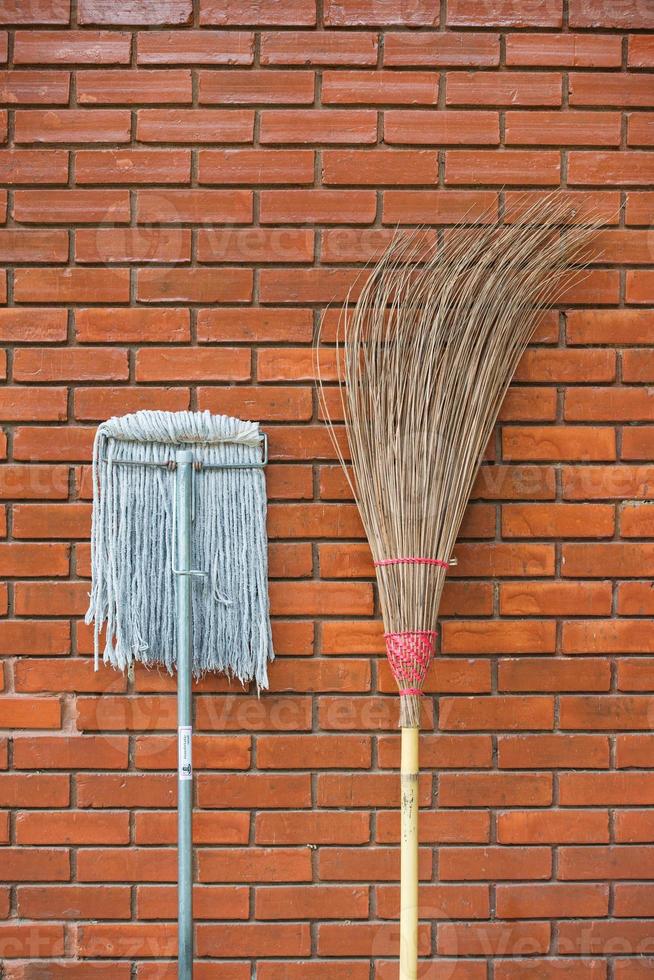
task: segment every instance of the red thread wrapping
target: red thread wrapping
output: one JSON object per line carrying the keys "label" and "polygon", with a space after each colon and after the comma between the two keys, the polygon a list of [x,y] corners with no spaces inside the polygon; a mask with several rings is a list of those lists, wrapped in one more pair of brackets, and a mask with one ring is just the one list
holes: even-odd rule
{"label": "red thread wrapping", "polygon": [[432,565],[445,568],[449,568],[449,562],[439,559],[415,557],[401,557],[397,558],[382,559],[374,562],[375,567],[380,567],[397,564],[419,564]]}
{"label": "red thread wrapping", "polygon": [[434,654],[436,631],[430,630],[394,632],[385,633],[388,660],[393,674],[400,690],[400,695],[422,695],[422,687],[432,658]]}

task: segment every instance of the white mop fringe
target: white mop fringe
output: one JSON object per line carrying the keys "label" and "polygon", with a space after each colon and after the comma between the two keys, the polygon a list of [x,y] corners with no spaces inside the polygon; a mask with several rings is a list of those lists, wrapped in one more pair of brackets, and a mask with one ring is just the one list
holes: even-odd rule
{"label": "white mop fringe", "polygon": [[[261,458],[262,437],[257,423],[201,412],[141,411],[108,420],[98,427],[93,448],[93,511],[91,541],[92,586],[86,624],[94,623],[95,662],[97,670],[102,626],[107,625],[102,661],[122,670],[130,670],[136,660],[148,666],[164,665],[171,674],[176,662],[175,578],[172,571],[174,552],[174,470],[142,465],[118,465],[120,461],[173,463],[177,447],[192,449],[195,462],[205,464],[258,462]],[[273,657],[268,598],[265,476],[262,468],[199,470],[194,473],[194,519],[192,527],[192,566],[208,573],[206,577],[193,577],[193,674],[198,678],[208,671],[222,672],[244,683],[255,681],[258,689],[267,689],[267,664]]]}

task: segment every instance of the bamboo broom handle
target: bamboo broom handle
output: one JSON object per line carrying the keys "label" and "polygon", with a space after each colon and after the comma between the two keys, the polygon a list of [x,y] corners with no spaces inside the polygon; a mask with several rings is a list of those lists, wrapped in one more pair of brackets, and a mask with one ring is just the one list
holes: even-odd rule
{"label": "bamboo broom handle", "polygon": [[417,980],[418,930],[418,817],[419,727],[402,727],[401,732],[401,875],[400,898],[400,963],[399,980]]}

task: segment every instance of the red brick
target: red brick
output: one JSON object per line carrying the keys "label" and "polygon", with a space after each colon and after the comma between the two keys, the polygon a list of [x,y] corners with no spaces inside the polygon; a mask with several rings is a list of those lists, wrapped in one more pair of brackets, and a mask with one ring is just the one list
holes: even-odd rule
{"label": "red brick", "polygon": [[78,22],[82,25],[106,24],[111,26],[128,25],[138,25],[158,27],[172,25],[186,25],[192,19],[193,7],[192,0],[161,0],[153,4],[135,5],[129,0],[116,0],[109,6],[102,0],[78,0]]}
{"label": "red brick", "polygon": [[484,848],[471,847],[467,848],[452,847],[443,850],[440,856],[440,877],[441,881],[490,880],[538,880],[549,879],[551,872],[551,849],[547,847],[491,847]]}
{"label": "red brick", "polygon": [[296,230],[265,229],[259,228],[237,229],[199,229],[197,239],[197,257],[200,262],[241,262],[252,263],[311,262],[314,257],[314,231],[302,229]]}
{"label": "red brick", "polygon": [[286,143],[313,144],[370,144],[376,142],[377,126],[377,115],[374,111],[365,109],[351,109],[303,110],[265,110],[261,112],[261,124],[260,141],[264,144]]}
{"label": "red brick", "polygon": [[16,808],[44,808],[67,807],[70,803],[70,779],[68,775],[60,774],[20,773],[0,773],[0,806]]}
{"label": "red brick", "polygon": [[66,427],[41,426],[27,426],[14,429],[14,456],[15,460],[91,461],[94,429],[77,426]]}
{"label": "red brick", "polygon": [[618,36],[568,33],[564,34],[512,34],[506,35],[506,64],[510,66],[592,67],[619,67],[621,63],[621,40]]}
{"label": "red brick", "polygon": [[[0,150],[0,175],[5,183],[11,185],[34,184],[65,184],[68,179],[68,151],[62,150],[11,150]],[[67,257],[67,250],[62,257],[64,261]]]}
{"label": "red brick", "polygon": [[506,127],[506,143],[516,145],[593,146],[600,145],[619,146],[621,137],[621,118],[619,113],[580,111],[556,112],[511,112],[507,114]]}
{"label": "red brick", "polygon": [[184,70],[147,71],[97,70],[77,72],[76,79],[78,104],[100,105],[107,104],[129,105],[142,103],[155,104],[160,102],[190,104],[192,100],[191,75],[190,71]]}
{"label": "red brick", "polygon": [[[130,890],[124,886],[82,887],[74,885],[45,886],[33,887],[25,884],[17,889],[19,915],[29,919],[76,919],[93,918],[128,919],[130,915]],[[32,817],[32,814],[24,814],[23,817]],[[84,816],[97,816],[91,813]]]}
{"label": "red brick", "polygon": [[[17,815],[16,832],[17,843],[30,845],[37,844],[127,844],[129,840],[129,814],[117,812],[113,813],[106,812],[102,813],[68,811],[64,813],[50,813],[46,822],[39,813],[25,812]],[[122,917],[129,918],[129,912],[123,911]],[[104,915],[99,915],[92,918],[111,917]]]}
{"label": "red brick", "polygon": [[[632,428],[628,427],[623,430],[623,440],[621,456],[623,460],[639,460],[649,458],[652,438],[654,431],[654,427],[645,425]],[[634,492],[634,496],[647,498],[649,494],[649,488],[647,484],[643,485],[637,480],[633,481],[638,488]],[[645,467],[631,467],[626,470],[627,476],[631,473],[644,475],[648,472]],[[622,472],[618,471],[617,476],[621,476]]]}
{"label": "red brick", "polygon": [[607,975],[605,962],[598,959],[575,959],[570,956],[563,959],[550,959],[545,960],[534,958],[514,961],[504,960],[497,961],[496,972],[496,980],[528,980],[532,978],[539,980],[606,980]]}
{"label": "red brick", "polygon": [[525,582],[523,583],[501,583],[500,588],[500,612],[504,615],[561,615],[565,616],[578,615],[609,615],[612,607],[612,592],[610,582]]}
{"label": "red brick", "polygon": [[645,544],[612,542],[603,544],[597,543],[566,544],[563,548],[563,575],[570,577],[598,577],[615,576],[621,578],[639,578],[644,575],[648,576],[654,564],[654,546]]}
{"label": "red brick", "polygon": [[334,886],[286,887],[282,886],[273,888],[260,887],[256,891],[255,918],[266,920],[320,918],[359,919],[367,917],[369,908],[368,889],[362,886],[342,887]]}
{"label": "red brick", "polygon": [[126,149],[124,150],[81,150],[76,153],[75,162],[75,179],[79,185],[108,183],[117,184],[160,184],[188,182],[190,178],[191,162],[189,150],[168,150]]}
{"label": "red brick", "polygon": [[14,43],[14,63],[18,65],[31,64],[57,64],[61,65],[74,64],[128,64],[130,60],[131,37],[128,33],[109,31],[78,31],[73,29],[64,31],[16,31]]}
{"label": "red brick", "polygon": [[[67,349],[63,348],[57,349],[32,347],[16,350],[14,358],[14,377],[15,381],[32,382],[91,380],[126,380],[128,376],[127,352],[119,349],[103,348],[86,349],[82,348]],[[93,282],[87,288],[92,289]],[[71,289],[76,284],[71,283]],[[84,288],[83,281],[80,288]]]}
{"label": "red brick", "polygon": [[460,621],[442,623],[441,647],[445,654],[496,654],[553,653],[555,646],[555,625],[547,620],[534,620],[513,623],[509,621]]}
{"label": "red brick", "polygon": [[547,806],[552,803],[552,776],[546,773],[458,773],[452,774],[444,773],[439,776],[438,804],[443,807],[458,807],[465,808],[479,806],[497,807],[526,805]]}
{"label": "red brick", "polygon": [[547,0],[525,7],[517,6],[510,0],[479,0],[473,9],[463,0],[450,0],[448,8],[447,26],[482,26],[486,27],[499,26],[517,28],[536,26],[549,27],[560,27],[562,23],[562,5],[560,0]]}
{"label": "red brick", "polygon": [[176,952],[177,943],[175,926],[166,923],[158,924],[144,923],[94,924],[96,923],[79,925],[76,934],[75,954],[80,957],[117,957],[132,956],[146,957],[173,956]]}
{"label": "red brick", "polygon": [[250,110],[172,109],[142,109],[137,112],[137,139],[143,142],[168,142],[193,143],[198,142],[235,143],[251,141],[253,133],[254,113]]}
{"label": "red brick", "polygon": [[[445,111],[433,110],[390,109],[384,112],[384,141],[389,144],[417,143],[434,146],[464,144],[470,142],[481,144],[499,144],[499,113],[489,111],[449,110]],[[404,182],[418,183],[418,180],[409,180],[410,172]],[[421,180],[420,183],[433,183],[432,179],[428,181]]]}
{"label": "red brick", "polygon": [[617,610],[620,615],[630,616],[647,615],[651,610],[654,599],[654,592],[651,588],[649,582],[626,582],[617,584]]}
{"label": "red brick", "polygon": [[129,222],[129,195],[127,191],[119,190],[66,190],[33,190],[16,191],[14,195],[13,215],[16,221],[29,224],[52,223],[95,224],[99,223],[116,224],[124,224]]}
{"label": "red brick", "polygon": [[615,527],[615,515],[614,506],[597,504],[572,504],[504,504],[502,508],[502,532],[504,537],[537,538],[549,537],[558,538],[612,537]]}
{"label": "red brick", "polygon": [[537,106],[556,106],[561,104],[561,76],[557,73],[527,73],[515,72],[494,74],[489,72],[448,73],[446,101],[448,105],[469,105],[482,106],[507,105],[512,107],[532,105]]}
{"label": "red brick", "polygon": [[322,76],[321,100],[324,105],[335,104],[373,105],[400,104],[405,105],[436,104],[438,97],[438,77],[433,73],[411,73],[387,71],[335,71],[325,70]]}
{"label": "red brick", "polygon": [[68,467],[28,466],[5,464],[0,471],[0,498],[29,499],[66,499],[68,495]]}
{"label": "red brick", "polygon": [[344,223],[367,224],[373,221],[376,211],[376,197],[373,191],[299,190],[263,190],[261,194],[260,219],[263,224],[298,224],[307,222],[325,224],[339,224]]}
{"label": "red brick", "polygon": [[[619,883],[614,886],[615,894],[615,916],[622,917],[647,916],[651,915],[652,901],[654,897],[654,887],[650,884]],[[635,816],[643,816],[644,811],[635,811]],[[623,813],[619,816],[628,816],[628,813]]]}
{"label": "red brick", "polygon": [[219,352],[205,349],[185,348],[159,348],[151,347],[138,351],[136,361],[136,380],[141,381],[184,380],[188,381],[209,380],[248,380],[250,376],[250,352],[246,350],[221,348]]}
{"label": "red brick", "polygon": [[[654,773],[612,772],[610,773],[562,773],[559,778],[560,786],[560,803],[565,806],[608,806],[651,805],[654,794]],[[596,877],[601,879],[612,876],[598,864],[593,868],[598,874],[584,874],[579,877]],[[589,871],[593,870],[592,852],[588,851],[582,859],[579,863],[587,867]],[[560,878],[570,878],[572,874],[564,874],[565,866],[561,868]],[[618,877],[642,877],[641,874],[618,875]],[[620,849],[614,849],[616,861],[620,858]],[[629,853],[625,847],[622,855]],[[610,851],[607,850],[607,858],[610,859]],[[643,870],[642,860],[638,867]],[[595,849],[600,854],[604,853],[599,849]]]}
{"label": "red brick", "polygon": [[[539,916],[549,918],[578,917],[590,918],[608,915],[608,886],[601,884],[582,885],[563,883],[552,883],[533,886],[513,885],[499,885],[497,889],[497,913],[501,918],[514,919],[526,919]],[[511,817],[511,814],[505,814],[501,817]]]}
{"label": "red brick", "polygon": [[0,394],[0,409],[3,419],[8,422],[23,421],[62,421],[66,419],[67,413],[67,400],[65,388],[22,388],[18,386],[5,387]]}
{"label": "red brick", "polygon": [[654,153],[643,151],[616,151],[612,152],[594,151],[571,151],[569,155],[569,183],[578,185],[602,183],[606,185],[637,185],[647,183],[654,179]]}
{"label": "red brick", "polygon": [[571,661],[558,659],[545,665],[540,658],[523,658],[519,660],[503,660],[499,666],[498,689],[502,691],[514,692],[545,691],[608,691],[610,687],[610,664],[592,659]]}
{"label": "red brick", "polygon": [[[127,767],[128,740],[123,736],[62,736],[14,736],[14,766],[18,769],[91,769],[95,768],[110,769],[122,769]],[[17,690],[54,690],[52,680],[49,687],[22,683],[18,686]],[[59,662],[55,665],[61,670],[63,665]],[[21,681],[27,672],[23,670]],[[23,662],[22,666],[26,667],[28,662]]]}
{"label": "red brick", "polygon": [[97,110],[49,109],[47,110],[17,110],[15,118],[15,139],[17,143],[70,143],[91,142],[120,143],[128,142],[130,137],[130,113],[126,110]]}
{"label": "red brick", "polygon": [[467,955],[494,954],[511,955],[515,953],[545,953],[549,952],[551,933],[549,923],[541,922],[507,924],[498,922],[479,925],[473,923],[459,924],[445,923],[438,929],[437,952],[442,955]]}
{"label": "red brick", "polygon": [[370,841],[370,822],[368,814],[357,812],[345,813],[323,812],[310,813],[291,811],[289,812],[261,812],[256,815],[256,843],[261,844],[288,845],[293,844],[364,844]]}
{"label": "red brick", "polygon": [[425,0],[411,0],[400,9],[389,0],[348,0],[344,3],[340,0],[326,0],[324,15],[325,24],[329,26],[383,26],[400,24],[405,27],[437,26],[439,21],[437,9]]}
{"label": "red brick", "polygon": [[12,656],[19,655],[62,655],[70,652],[70,633],[68,623],[55,621],[35,621],[0,621],[0,654]]}
{"label": "red brick", "polygon": [[521,150],[497,150],[489,151],[449,150],[446,154],[445,182],[450,185],[462,184],[511,185],[517,184],[524,185],[558,184],[560,176],[560,155],[558,151],[542,150],[535,151]]}
{"label": "red brick", "polygon": [[628,139],[627,141],[630,146],[641,146],[645,147],[654,145],[654,131],[652,127],[651,115],[648,113],[631,113],[628,118]]}
{"label": "red brick", "polygon": [[552,729],[554,720],[553,699],[549,697],[528,697],[516,698],[509,696],[495,696],[491,697],[441,698],[439,716],[441,729],[469,731],[480,730],[489,730]]}
{"label": "red brick", "polygon": [[7,881],[61,881],[65,882],[70,880],[70,859],[68,850],[60,848],[29,848],[12,847],[3,849],[3,859],[0,877]]}
{"label": "red brick", "polygon": [[405,31],[400,33],[386,32],[384,44],[384,66],[493,67],[499,64],[499,36],[483,33],[457,33],[413,32]]}
{"label": "red brick", "polygon": [[64,933],[62,925],[18,923],[14,922],[0,923],[0,947],[3,951],[3,958],[11,959],[31,955],[37,950],[38,956],[60,956],[64,954]]}
{"label": "red brick", "polygon": [[431,151],[413,151],[391,150],[374,152],[366,151],[324,151],[323,158],[322,181],[328,185],[354,184],[370,186],[420,183],[435,184],[437,180],[438,162],[437,154]]}
{"label": "red brick", "polygon": [[[651,840],[652,818],[651,810],[622,810],[616,813],[616,841],[626,843],[649,843]],[[652,736],[644,736],[646,740]]]}
{"label": "red brick", "polygon": [[252,191],[168,190],[142,190],[137,193],[137,219],[139,223],[167,223],[176,224],[181,222],[202,223],[206,222],[217,223],[248,222],[252,217]]}
{"label": "red brick", "polygon": [[70,20],[70,0],[6,0],[0,13],[0,23],[15,24],[48,24],[67,25]]}
{"label": "red brick", "polygon": [[[40,261],[47,262],[65,262],[68,257],[68,234],[64,231],[51,231],[6,229],[0,231],[0,260],[7,263]],[[38,312],[30,311],[29,317],[35,316],[53,325],[58,318],[44,310]],[[59,332],[59,336],[46,335],[45,339],[66,340]],[[12,329],[11,340],[20,340],[20,334],[16,336]],[[32,332],[38,333],[38,324]],[[15,320],[19,320],[19,316],[14,315]],[[21,325],[19,321],[16,325],[20,329]],[[32,339],[28,333],[27,340]]]}
{"label": "red brick", "polygon": [[626,310],[571,310],[567,313],[566,331],[568,344],[606,344],[635,345],[647,343],[649,336],[647,326],[649,313],[642,310],[624,309]]}
{"label": "red brick", "polygon": [[76,302],[127,302],[129,298],[129,271],[125,269],[90,269],[68,268],[63,269],[45,268],[21,268],[14,272],[14,294],[17,302],[57,302],[61,303]]}
{"label": "red brick", "polygon": [[497,204],[497,196],[494,192],[466,191],[395,191],[384,191],[383,223],[393,225],[399,223],[406,224],[427,222],[435,224],[443,224],[493,220]]}
{"label": "red brick", "polygon": [[0,574],[6,577],[30,578],[37,575],[54,576],[67,576],[69,572],[69,546],[61,543],[45,543],[41,544],[29,543],[0,542]]}
{"label": "red brick", "polygon": [[263,0],[256,2],[249,0],[236,0],[227,7],[219,0],[200,0],[200,25],[205,26],[259,25],[264,26],[313,26],[316,22],[316,13],[314,0],[297,0],[291,8],[281,7],[273,0]]}
{"label": "red brick", "polygon": [[[133,309],[97,308],[92,307],[85,309],[78,309],[75,314],[76,336],[79,343],[106,343],[110,342],[135,343],[154,341],[181,342],[190,340],[189,315],[187,310],[177,309],[153,309],[137,308]],[[129,236],[133,232],[115,232],[107,230],[105,242],[110,245],[114,237],[117,242],[124,234]],[[160,241],[179,241],[180,232],[171,232],[168,239],[165,232],[160,232]],[[85,250],[86,239],[80,237],[83,233],[78,231],[77,242]],[[97,232],[90,232],[92,242]],[[123,241],[130,241],[128,236]]]}
{"label": "red brick", "polygon": [[[183,270],[169,269],[143,269],[138,271],[137,286],[138,299],[145,302],[182,302],[186,301],[201,303],[247,301],[251,298],[253,277],[251,270],[243,268],[224,268],[218,275],[214,270],[197,268]],[[239,377],[243,377],[238,367],[236,371]],[[199,358],[201,352],[195,352]]]}
{"label": "red brick", "polygon": [[233,848],[226,850],[199,850],[198,856],[199,881],[204,882],[222,882],[226,881],[262,883],[273,882],[304,882],[311,881],[311,857],[307,848],[259,848],[250,846],[241,849]]}
{"label": "red brick", "polygon": [[596,735],[557,735],[528,735],[502,736],[498,741],[498,754],[500,767],[510,769],[557,768],[609,768],[609,746],[607,737]]}
{"label": "red brick", "polygon": [[263,70],[240,71],[233,69],[228,72],[199,71],[199,102],[205,104],[312,104],[314,100],[314,73],[305,71],[280,71],[273,73]]}
{"label": "red brick", "polygon": [[314,177],[314,150],[232,149],[202,149],[198,151],[199,171],[199,184],[312,184]]}
{"label": "red brick", "polygon": [[616,455],[614,430],[610,428],[567,426],[532,427],[526,428],[515,426],[503,431],[502,436],[504,455],[506,459],[521,460],[533,460],[564,461],[581,459],[585,461],[606,460],[614,460]]}
{"label": "red brick", "polygon": [[199,410],[207,409],[213,412],[238,415],[239,411],[242,415],[263,420],[289,420],[306,421],[311,418],[313,410],[311,389],[305,388],[274,386],[246,388],[242,386],[234,387],[209,386],[197,388]]}
{"label": "red brick", "polygon": [[374,66],[377,62],[377,35],[370,32],[344,32],[315,31],[311,33],[295,31],[265,32],[261,34],[261,64],[266,65],[367,65]]}
{"label": "red brick", "polygon": [[652,38],[648,35],[633,35],[629,37],[628,48],[628,63],[630,67],[640,68],[651,67],[654,63],[654,51],[652,45]]}
{"label": "red brick", "polygon": [[[64,309],[35,308],[10,308],[0,309],[0,340],[22,343],[37,343],[65,341],[67,336],[67,313]],[[4,242],[7,248],[10,242],[22,249],[26,243],[30,250],[38,240],[40,247],[61,247],[61,232],[54,232],[54,240],[51,240],[47,231],[37,233],[37,238],[25,237],[17,231],[9,230]]]}
{"label": "red brick", "polygon": [[626,28],[630,30],[654,27],[654,19],[647,5],[628,3],[615,4],[607,0],[571,0],[569,13],[571,26],[589,28]]}
{"label": "red brick", "polygon": [[157,31],[139,33],[137,41],[137,59],[139,64],[215,64],[219,65],[252,64],[253,58],[254,36],[250,31],[200,31],[196,30],[170,31],[155,30]]}
{"label": "red brick", "polygon": [[18,104],[47,105],[68,105],[70,80],[68,72],[54,71],[0,71],[0,99],[2,103],[10,105]]}

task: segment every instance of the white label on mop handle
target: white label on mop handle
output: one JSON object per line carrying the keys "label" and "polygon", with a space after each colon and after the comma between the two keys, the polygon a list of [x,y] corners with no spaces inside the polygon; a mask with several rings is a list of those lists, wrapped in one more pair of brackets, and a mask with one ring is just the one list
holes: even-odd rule
{"label": "white label on mop handle", "polygon": [[178,777],[180,781],[192,780],[193,773],[192,766],[192,726],[180,726],[178,729]]}

